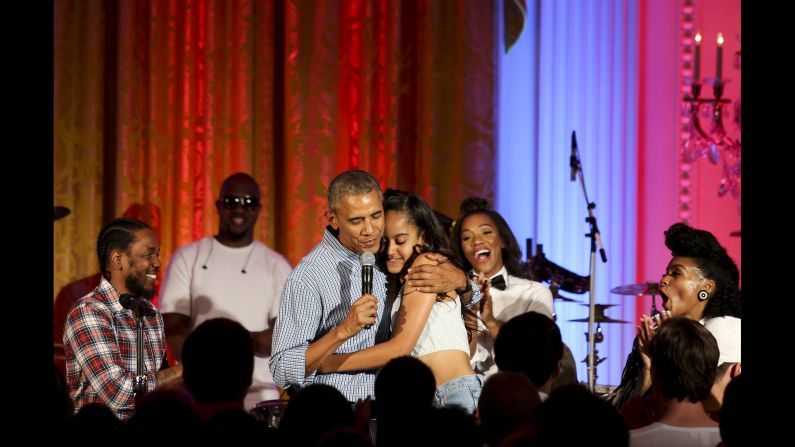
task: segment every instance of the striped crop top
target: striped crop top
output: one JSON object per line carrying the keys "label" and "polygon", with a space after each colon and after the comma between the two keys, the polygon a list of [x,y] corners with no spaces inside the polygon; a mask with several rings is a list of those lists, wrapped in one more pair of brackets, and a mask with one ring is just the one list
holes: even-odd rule
{"label": "striped crop top", "polygon": [[[467,333],[462,316],[460,296],[452,301],[435,301],[426,323],[415,346],[412,351],[411,356],[415,358],[440,351],[451,350],[460,350],[470,355]],[[402,300],[402,292],[394,301],[391,311],[393,329]]]}

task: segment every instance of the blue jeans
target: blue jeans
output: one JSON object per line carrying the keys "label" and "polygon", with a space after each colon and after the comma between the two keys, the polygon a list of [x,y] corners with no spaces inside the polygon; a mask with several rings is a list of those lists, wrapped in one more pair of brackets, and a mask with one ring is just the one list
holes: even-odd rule
{"label": "blue jeans", "polygon": [[482,387],[482,378],[477,375],[468,375],[456,378],[444,383],[437,387],[434,398],[434,406],[441,408],[448,408],[457,407],[463,409],[469,414],[473,414],[477,406],[478,399],[480,395]]}

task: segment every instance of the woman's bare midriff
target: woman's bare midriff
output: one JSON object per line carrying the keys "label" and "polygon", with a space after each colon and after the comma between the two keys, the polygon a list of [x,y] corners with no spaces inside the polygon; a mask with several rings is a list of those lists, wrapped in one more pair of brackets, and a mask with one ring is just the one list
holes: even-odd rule
{"label": "woman's bare midriff", "polygon": [[463,376],[475,374],[469,362],[470,358],[468,354],[459,350],[446,350],[429,354],[419,357],[422,362],[429,366],[433,373],[437,387],[453,379]]}

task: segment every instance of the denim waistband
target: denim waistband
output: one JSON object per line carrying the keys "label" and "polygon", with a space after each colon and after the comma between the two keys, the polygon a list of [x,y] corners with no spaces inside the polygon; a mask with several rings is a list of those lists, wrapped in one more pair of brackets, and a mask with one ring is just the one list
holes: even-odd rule
{"label": "denim waistband", "polygon": [[482,378],[476,374],[472,374],[458,377],[450,380],[438,386],[436,391],[440,394],[444,394],[449,392],[459,387],[474,386],[482,387],[483,383]]}

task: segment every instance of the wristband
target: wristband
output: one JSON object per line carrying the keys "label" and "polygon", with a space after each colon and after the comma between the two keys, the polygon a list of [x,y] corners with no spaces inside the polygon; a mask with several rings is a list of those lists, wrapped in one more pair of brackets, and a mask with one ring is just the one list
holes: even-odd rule
{"label": "wristband", "polygon": [[459,296],[463,296],[466,293],[472,291],[472,287],[469,278],[467,278],[466,285],[467,286],[463,289],[455,289],[455,291]]}

